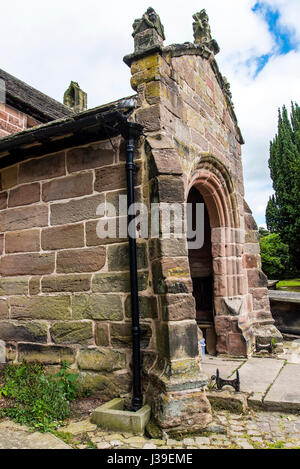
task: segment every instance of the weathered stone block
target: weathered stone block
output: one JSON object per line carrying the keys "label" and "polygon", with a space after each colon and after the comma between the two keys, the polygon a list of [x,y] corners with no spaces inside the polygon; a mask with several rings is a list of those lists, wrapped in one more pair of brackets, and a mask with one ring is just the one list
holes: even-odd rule
{"label": "weathered stone block", "polygon": [[268,283],[268,280],[266,276],[261,270],[254,269],[252,270],[247,270],[249,288],[253,288],[257,287],[258,288],[262,288],[267,287]]}
{"label": "weathered stone block", "polygon": [[79,351],[78,360],[77,358],[78,365],[81,370],[100,371],[104,371],[109,372],[122,369],[126,367],[126,357],[125,353],[105,348],[97,349],[82,349]]}
{"label": "weathered stone block", "polygon": [[102,321],[122,321],[124,316],[123,313],[123,307],[121,299],[119,295],[102,295],[93,294],[89,295],[79,295],[73,297],[72,302],[73,319],[92,319]]}
{"label": "weathered stone block", "polygon": [[163,61],[162,57],[158,54],[152,54],[142,58],[137,61],[134,61],[131,65],[131,71],[132,75],[136,74],[136,73],[151,69],[156,67],[158,70],[160,66],[161,66]]}
{"label": "weathered stone block", "polygon": [[247,269],[258,268],[259,264],[259,256],[255,255],[245,255],[243,259],[243,263],[245,268]]}
{"label": "weathered stone block", "polygon": [[91,287],[91,275],[57,275],[53,276],[43,277],[42,282],[42,290],[44,293],[63,292],[74,292],[89,291]]}
{"label": "weathered stone block", "polygon": [[9,196],[8,203],[8,207],[13,207],[27,205],[40,201],[40,183],[30,184],[24,185],[10,191]]}
{"label": "weathered stone block", "polygon": [[46,251],[49,250],[53,250],[84,247],[84,224],[77,224],[73,225],[55,227],[47,228],[43,230],[42,229],[41,238],[42,249]]}
{"label": "weathered stone block", "polygon": [[149,249],[150,259],[158,259],[164,257],[174,258],[179,257],[188,257],[188,252],[187,241],[183,239],[151,239],[149,242]]}
{"label": "weathered stone block", "polygon": [[7,210],[2,211],[0,214],[0,225],[3,232],[11,231],[15,231],[37,227],[43,227],[48,225],[48,207],[45,205],[34,205],[36,206],[31,206]]}
{"label": "weathered stone block", "polygon": [[42,198],[44,202],[72,198],[92,194],[93,190],[93,176],[92,172],[85,172],[59,179],[48,182],[43,184],[42,193]]}
{"label": "weathered stone block", "polygon": [[[93,279],[92,291],[96,293],[105,293],[130,292],[131,287],[130,284],[130,273],[118,273],[116,274],[112,273],[107,274],[96,274]],[[146,290],[148,286],[148,280],[149,275],[148,272],[139,272],[138,275],[138,287],[140,292]]]}
{"label": "weathered stone block", "polygon": [[93,330],[91,322],[60,322],[52,325],[50,329],[50,333],[52,340],[55,344],[62,344],[71,345],[80,344],[89,345],[93,344]]}
{"label": "weathered stone block", "polygon": [[54,271],[55,263],[55,255],[51,253],[49,254],[43,254],[34,253],[30,254],[19,254],[13,255],[3,256],[0,262],[0,272],[2,276],[34,275],[43,275],[50,274]]}
{"label": "weathered stone block", "polygon": [[35,181],[51,179],[57,177],[63,176],[66,174],[65,167],[65,156],[64,152],[62,152],[57,154],[41,158],[31,160],[21,164],[19,170],[19,183],[26,183]]}
{"label": "weathered stone block", "polygon": [[17,352],[17,347],[15,343],[14,342],[8,343],[10,342],[6,342],[6,361],[8,362],[12,362],[16,360]]}
{"label": "weathered stone block", "polygon": [[[129,250],[128,244],[129,243],[111,246],[108,247],[108,265],[109,271],[120,271],[129,270],[130,266],[129,261]],[[137,264],[139,270],[146,269],[148,265],[146,249],[146,243],[137,243]]]}
{"label": "weathered stone block", "polygon": [[196,319],[196,313],[195,300],[192,295],[177,295],[168,295],[160,297],[161,310],[162,320],[167,322],[168,321],[180,321],[190,319]]}
{"label": "weathered stone block", "polygon": [[183,171],[179,156],[176,150],[169,149],[167,150],[162,149],[160,150],[152,150],[152,156],[150,159],[150,179],[159,175],[182,175]]}
{"label": "weathered stone block", "polygon": [[181,359],[187,357],[192,358],[197,357],[199,353],[198,344],[198,334],[196,321],[183,321],[185,322],[171,323],[161,323],[157,325],[156,334],[157,346],[160,356],[170,359]]}
{"label": "weathered stone block", "polygon": [[[131,325],[127,323],[123,324],[111,324],[110,327],[111,339],[111,343],[113,347],[122,348],[131,348],[132,340],[132,332]],[[141,333],[140,340],[141,348],[145,349],[148,347],[150,340],[152,336],[152,331],[151,327],[147,324],[141,324]]]}
{"label": "weathered stone block", "polygon": [[9,309],[7,300],[4,299],[0,299],[0,319],[7,319],[9,315]]}
{"label": "weathered stone block", "polygon": [[[151,104],[156,104],[160,101],[162,92],[162,86],[161,82],[157,81],[152,81],[148,83],[146,83],[145,90],[145,97],[148,104],[153,105]],[[140,75],[137,75],[136,78],[140,78]],[[134,76],[133,81],[138,82],[136,81]]]}
{"label": "weathered stone block", "polygon": [[18,345],[19,361],[34,362],[38,362],[42,363],[46,365],[52,365],[61,364],[63,360],[70,364],[74,363],[75,359],[75,350],[69,347],[51,346],[42,345],[34,344],[22,344],[22,343]]}
{"label": "weathered stone block", "polygon": [[[124,242],[127,237],[127,216],[123,217],[116,217],[113,221],[114,224],[109,226],[115,231],[109,234],[109,237],[102,237],[104,236],[99,237],[97,231],[100,220],[96,221],[90,221],[86,223],[86,242],[87,246],[103,246],[111,244],[115,244]],[[126,237],[119,238],[120,228],[123,227],[123,232],[125,232]],[[117,236],[114,238],[110,236]]]}
{"label": "weathered stone block", "polygon": [[166,258],[161,261],[156,261],[152,263],[153,288],[155,293],[161,294],[170,293],[175,294],[192,292],[192,283],[190,275],[189,263],[186,258],[170,259]]}
{"label": "weathered stone block", "polygon": [[[108,192],[106,194],[106,203],[109,204],[113,205],[116,211],[116,216],[118,217],[120,216],[127,217],[127,205],[125,202],[125,209],[124,211],[120,210],[120,206],[119,208],[120,202],[120,196],[124,197],[125,195],[127,198],[127,190],[122,190],[118,191]],[[135,202],[138,203],[142,201],[142,197],[141,188],[137,187],[139,188],[135,188],[134,192]]]}
{"label": "weathered stone block", "polygon": [[151,189],[151,201],[158,203],[168,203],[172,204],[177,203],[184,203],[185,199],[183,178],[179,176],[162,175],[158,177],[153,181]]}
{"label": "weathered stone block", "polygon": [[112,165],[114,161],[114,152],[113,148],[109,149],[103,149],[96,145],[80,148],[76,148],[68,151],[67,156],[67,168],[70,173],[90,169],[99,168],[105,166]]}
{"label": "weathered stone block", "polygon": [[195,432],[205,429],[212,420],[211,411],[211,407],[204,391],[196,389],[194,391],[184,392],[160,393],[154,392],[152,406],[153,416],[160,427],[161,428],[168,432],[168,436],[183,436],[181,434]]}
{"label": "weathered stone block", "polygon": [[108,376],[104,374],[100,374],[99,372],[81,372],[80,376],[80,380],[81,386],[85,389],[89,390],[92,396],[97,397],[101,399],[109,399],[114,397],[120,394],[120,388],[113,374],[110,373]]}
{"label": "weathered stone block", "polygon": [[128,187],[127,186],[126,171],[124,163],[119,165],[115,165],[110,167],[105,167],[96,171],[95,191],[102,192],[116,190]]}
{"label": "weathered stone block", "polygon": [[2,190],[9,189],[17,185],[18,183],[18,168],[16,165],[9,168],[2,170],[0,175],[1,177],[1,188]]}
{"label": "weathered stone block", "polygon": [[[140,317],[143,319],[152,319],[157,318],[158,314],[157,301],[155,297],[148,297],[139,295],[139,307]],[[126,300],[125,305],[125,312],[127,317],[131,319],[131,295],[129,295]]]}
{"label": "weathered stone block", "polygon": [[242,357],[247,356],[247,348],[245,340],[241,333],[229,333],[228,336],[228,351],[229,355],[233,356]]}
{"label": "weathered stone block", "polygon": [[40,232],[37,228],[32,230],[29,230],[13,232],[7,232],[5,236],[5,249],[6,253],[31,252],[35,252],[40,251]]}
{"label": "weathered stone block", "polygon": [[33,322],[19,323],[7,322],[1,321],[0,334],[0,339],[4,341],[24,342],[28,342],[47,343],[47,335],[48,327],[46,323]]}
{"label": "weathered stone block", "polygon": [[41,285],[41,277],[32,277],[29,282],[29,295],[34,296],[34,295],[38,295],[40,293]]}
{"label": "weathered stone block", "polygon": [[96,323],[96,327],[95,334],[96,345],[99,346],[106,347],[110,345],[109,332],[109,328],[108,324]]}
{"label": "weathered stone block", "polygon": [[33,319],[56,320],[63,320],[70,319],[70,297],[66,296],[51,297],[34,297],[30,298],[22,297],[13,297],[10,299],[11,311],[11,315],[12,319]]}
{"label": "weathered stone block", "polygon": [[83,199],[75,200],[65,203],[57,203],[51,205],[51,225],[64,225],[67,223],[75,223],[84,220],[88,220],[98,218],[97,211],[97,207],[106,201],[103,193],[98,195],[84,198]]}
{"label": "weathered stone block", "polygon": [[29,278],[27,277],[10,277],[8,278],[0,278],[0,296],[19,295],[27,295],[28,293],[28,286]]}
{"label": "weathered stone block", "polygon": [[[145,131],[151,132],[158,131],[161,129],[161,107],[158,103],[149,107],[141,109],[136,112],[136,121],[143,126]],[[149,73],[152,74],[151,70]],[[135,76],[132,80],[136,78]],[[144,77],[144,72],[143,75]]]}
{"label": "weathered stone block", "polygon": [[100,270],[104,267],[106,258],[106,253],[105,248],[98,248],[92,249],[72,250],[62,251],[57,254],[57,273],[79,273],[96,272]]}

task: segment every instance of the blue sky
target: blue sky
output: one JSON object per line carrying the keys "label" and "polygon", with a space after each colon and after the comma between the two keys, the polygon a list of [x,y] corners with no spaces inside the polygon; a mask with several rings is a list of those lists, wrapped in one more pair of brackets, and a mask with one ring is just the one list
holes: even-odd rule
{"label": "blue sky", "polygon": [[104,2],[93,0],[55,0],[49,2],[11,0],[3,3],[1,10],[1,28],[2,46],[0,52],[0,67],[47,94],[61,101],[71,80],[77,81],[88,94],[88,106],[93,107],[132,94],[130,83],[130,71],[123,61],[123,56],[133,51],[132,26],[134,19],[140,17],[151,4],[160,15],[166,31],[166,44],[193,41],[192,15],[202,8],[206,8],[210,21],[213,36],[222,48],[217,60],[220,70],[230,80],[237,117],[246,143],[243,148],[243,161],[245,181],[245,197],[250,206],[259,225],[265,224],[265,210],[272,188],[268,166],[269,143],[276,133],[278,108],[293,101],[300,103],[300,52],[298,47],[300,40],[300,0],[225,0],[188,0],[183,4],[182,0],[139,0]]}
{"label": "blue sky", "polygon": [[278,8],[270,6],[270,5],[264,2],[258,2],[252,7],[252,11],[256,14],[262,17],[267,24],[269,31],[273,37],[275,42],[275,48],[269,53],[256,58],[257,66],[256,74],[258,74],[265,66],[274,54],[279,55],[287,54],[293,50],[296,50],[298,46],[298,42],[295,38],[292,30],[286,26],[280,23],[281,17],[281,13]]}

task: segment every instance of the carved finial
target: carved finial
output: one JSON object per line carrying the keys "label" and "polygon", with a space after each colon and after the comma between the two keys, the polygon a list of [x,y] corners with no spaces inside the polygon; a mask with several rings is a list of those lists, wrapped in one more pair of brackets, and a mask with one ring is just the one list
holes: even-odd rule
{"label": "carved finial", "polygon": [[68,88],[64,94],[64,104],[69,107],[73,109],[76,112],[81,112],[86,110],[87,108],[87,95],[84,91],[80,89],[79,85],[77,82],[71,81],[71,82]]}
{"label": "carved finial", "polygon": [[231,85],[230,84],[225,76],[223,76],[224,87],[224,91],[229,98],[232,99]]}
{"label": "carved finial", "polygon": [[162,45],[165,39],[164,28],[162,24],[159,16],[151,6],[146,12],[141,19],[135,19],[133,26],[133,36],[135,40],[135,51],[140,51],[156,45]]}
{"label": "carved finial", "polygon": [[233,109],[234,109],[234,103],[233,105],[232,97],[231,86],[229,82],[225,76],[223,76],[223,90],[229,101]]}
{"label": "carved finial", "polygon": [[194,36],[195,44],[204,45],[212,51],[216,55],[220,50],[217,42],[212,38],[211,33],[211,29],[209,23],[209,18],[207,14],[205,8],[199,12],[193,15],[194,22],[193,24]]}

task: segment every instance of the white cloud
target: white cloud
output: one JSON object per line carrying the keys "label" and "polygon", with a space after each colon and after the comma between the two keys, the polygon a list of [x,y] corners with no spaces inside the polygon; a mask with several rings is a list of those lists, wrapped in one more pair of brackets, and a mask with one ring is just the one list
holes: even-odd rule
{"label": "white cloud", "polygon": [[[71,80],[77,81],[88,94],[89,106],[92,107],[131,94],[129,70],[122,60],[123,56],[133,51],[132,24],[134,19],[141,16],[149,5],[149,0],[140,0],[104,2],[97,0],[54,0],[50,2],[10,0],[3,5],[1,11],[1,33],[2,41],[0,67],[57,99],[62,100],[63,93]],[[277,122],[277,108],[294,100],[300,102],[299,91],[300,53],[292,52],[285,56],[273,57],[259,75],[254,78],[255,58],[274,51],[276,45],[262,17],[251,11],[256,0],[201,0],[191,0],[183,4],[182,0],[152,0],[151,4],[160,15],[166,31],[167,43],[192,41],[192,14],[205,7],[210,17],[212,32],[221,47],[221,53],[216,57],[222,71],[232,83],[233,97],[240,125],[246,141],[243,158],[247,199],[260,223],[264,221],[264,208],[272,189],[267,165],[269,141],[275,134]],[[279,8],[282,15],[281,22],[289,28],[300,39],[300,27],[297,21],[300,16],[300,0],[265,0],[270,6]]]}

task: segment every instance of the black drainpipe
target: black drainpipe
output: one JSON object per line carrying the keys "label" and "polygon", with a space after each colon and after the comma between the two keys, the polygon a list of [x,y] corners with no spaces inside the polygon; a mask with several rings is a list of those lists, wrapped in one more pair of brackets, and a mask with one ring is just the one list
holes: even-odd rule
{"label": "black drainpipe", "polygon": [[[132,411],[137,412],[143,405],[143,400],[141,386],[141,364],[140,341],[140,318],[139,307],[138,286],[136,238],[131,236],[129,232],[129,252],[130,266],[131,288],[131,300],[132,322],[132,340],[133,344],[132,353],[133,383],[133,388]],[[127,189],[128,207],[135,203],[134,190],[134,174],[136,170],[136,166],[134,162],[134,153],[136,141],[143,134],[143,127],[137,123],[129,122],[125,117],[121,123],[121,133],[126,142],[126,153]],[[128,215],[128,226],[135,219],[135,215]]]}

